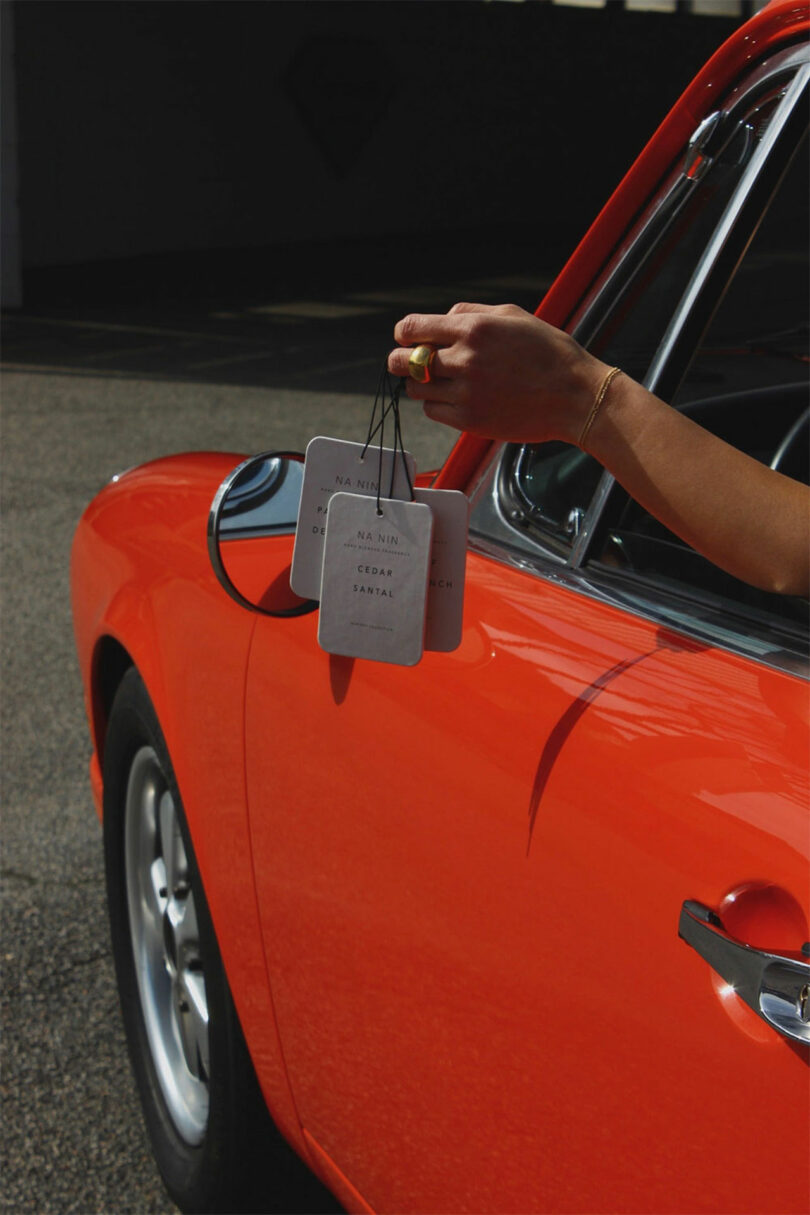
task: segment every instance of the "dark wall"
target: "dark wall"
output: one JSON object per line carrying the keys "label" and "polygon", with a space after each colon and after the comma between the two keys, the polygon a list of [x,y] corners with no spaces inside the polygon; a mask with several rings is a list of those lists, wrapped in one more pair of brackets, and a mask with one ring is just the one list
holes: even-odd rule
{"label": "dark wall", "polygon": [[618,3],[596,12],[537,3],[425,2],[328,2],[252,0],[166,0],[99,2],[17,0],[14,7],[19,118],[23,264],[31,268],[167,251],[263,246],[298,240],[364,237],[390,233],[458,231],[493,225],[505,232],[540,225],[550,244],[567,246],[582,230],[691,76],[737,23],[724,18],[625,12]]}

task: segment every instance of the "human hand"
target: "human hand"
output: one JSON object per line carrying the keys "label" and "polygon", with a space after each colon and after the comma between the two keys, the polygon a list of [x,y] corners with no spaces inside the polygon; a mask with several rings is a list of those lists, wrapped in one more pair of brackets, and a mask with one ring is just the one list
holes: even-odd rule
{"label": "human hand", "polygon": [[[398,322],[393,335],[400,346],[389,355],[388,366],[392,374],[407,377],[407,395],[424,402],[424,412],[434,421],[489,438],[518,442],[539,442],[554,438],[575,443],[608,367],[589,354],[568,335],[514,305],[490,305],[458,303],[444,315],[411,314]],[[408,360],[414,345],[429,343],[437,347],[428,383],[419,383],[408,377]]]}

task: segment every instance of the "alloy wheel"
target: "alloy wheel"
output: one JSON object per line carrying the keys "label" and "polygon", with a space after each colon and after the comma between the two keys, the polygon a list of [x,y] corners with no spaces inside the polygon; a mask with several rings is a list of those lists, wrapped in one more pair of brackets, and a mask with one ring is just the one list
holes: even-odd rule
{"label": "alloy wheel", "polygon": [[138,987],[148,1043],[166,1107],[180,1137],[193,1147],[204,1139],[209,1107],[209,1020],[197,915],[187,857],[174,800],[154,748],[145,745],[135,754],[129,774],[125,813],[125,860],[130,930]]}

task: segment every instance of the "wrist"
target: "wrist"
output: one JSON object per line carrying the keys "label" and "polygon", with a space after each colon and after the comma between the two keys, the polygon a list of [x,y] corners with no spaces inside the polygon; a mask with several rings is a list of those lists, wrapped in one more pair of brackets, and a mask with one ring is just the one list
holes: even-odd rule
{"label": "wrist", "polygon": [[581,350],[577,366],[575,367],[572,386],[567,394],[564,411],[561,421],[562,432],[559,437],[574,446],[581,445],[580,440],[606,378],[613,371],[611,366]]}
{"label": "wrist", "polygon": [[615,380],[623,374],[619,366],[613,366],[603,376],[594,397],[593,402],[586,416],[576,441],[577,445],[585,452],[589,452],[589,440],[592,429],[598,422],[602,410],[608,408],[608,398]]}

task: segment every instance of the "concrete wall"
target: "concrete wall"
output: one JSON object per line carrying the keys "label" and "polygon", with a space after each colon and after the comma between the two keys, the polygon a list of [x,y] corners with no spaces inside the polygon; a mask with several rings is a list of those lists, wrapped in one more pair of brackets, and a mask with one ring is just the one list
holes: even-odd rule
{"label": "concrete wall", "polygon": [[579,234],[689,78],[737,22],[732,19],[626,12],[616,3],[599,12],[538,3],[424,2],[310,2],[306,0],[105,0],[16,0],[14,6],[19,124],[23,263],[30,268],[169,251],[264,246],[293,241],[496,227],[503,231],[542,224],[550,242],[566,244]]}

